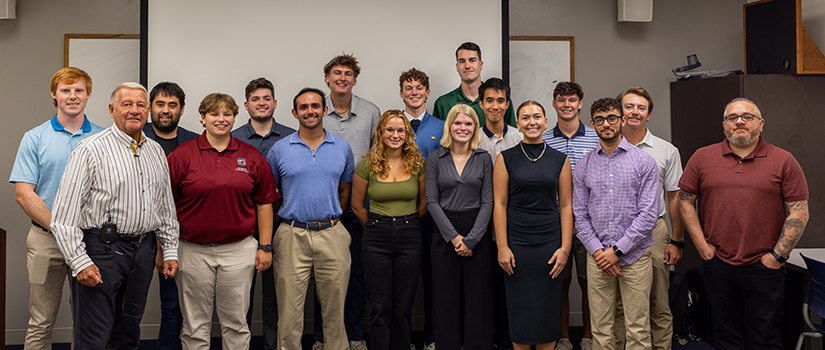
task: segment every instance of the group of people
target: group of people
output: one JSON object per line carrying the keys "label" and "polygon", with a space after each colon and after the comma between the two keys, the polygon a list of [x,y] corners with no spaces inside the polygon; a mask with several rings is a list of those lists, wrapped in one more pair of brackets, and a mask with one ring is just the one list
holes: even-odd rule
{"label": "group of people", "polygon": [[112,92],[109,112],[115,123],[106,130],[89,122],[84,109],[92,90],[91,77],[78,68],[63,68],[52,77],[51,93],[58,111],[52,119],[24,134],[9,182],[15,183],[16,200],[33,221],[27,240],[31,314],[25,349],[48,349],[65,278],[70,275],[76,349],[139,348],[141,319],[154,269],[158,271],[162,313],[158,349],[209,349],[212,314],[217,314],[224,349],[248,349],[255,276],[261,272],[264,347],[288,350],[301,349],[304,304],[310,279],[315,281],[314,349],[366,349],[364,319],[369,319],[370,349],[406,349],[410,347],[411,311],[421,275],[425,293],[425,349],[570,349],[568,292],[574,263],[582,295],[584,331],[581,349],[670,349],[674,325],[668,304],[669,268],[681,259],[686,229],[704,261],[714,322],[714,345],[720,349],[744,349],[746,338],[754,347],[782,347],[778,332],[784,291],[783,264],[798,241],[808,220],[806,179],[794,156],[760,138],[765,121],[755,103],[739,97],[725,107],[722,124],[726,140],[696,151],[683,172],[678,149],[645,128],[654,107],[648,91],[637,86],[612,98],[597,99],[590,108],[590,127],[580,121],[584,92],[576,82],[557,83],[551,103],[559,123],[547,130],[547,111],[539,101],[525,101],[514,109],[508,85],[498,77],[481,81],[481,48],[468,41],[455,50],[461,86],[435,100],[434,115],[426,111],[430,77],[414,68],[402,73],[398,82],[405,109],[380,111],[376,105],[351,93],[361,69],[353,55],[338,55],[323,67],[329,94],[315,88],[302,88],[291,101],[298,131],[281,124],[272,118],[277,105],[272,82],[262,77],[247,84],[243,106],[251,118],[235,129],[239,106],[229,94],[215,93],[205,96],[197,109],[204,131],[199,135],[178,126],[185,107],[185,93],[176,83],[160,82],[150,92],[138,83],[123,83]]}

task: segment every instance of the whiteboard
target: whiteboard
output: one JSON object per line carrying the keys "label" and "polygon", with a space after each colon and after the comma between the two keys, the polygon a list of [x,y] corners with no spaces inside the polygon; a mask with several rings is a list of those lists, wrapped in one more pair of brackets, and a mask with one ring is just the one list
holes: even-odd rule
{"label": "whiteboard", "polygon": [[[552,110],[553,92],[558,82],[569,81],[574,81],[573,58],[573,37],[510,37],[510,63],[511,93],[512,99],[517,105],[526,100],[532,100],[541,103],[548,110]],[[548,113],[549,123],[554,113]]]}
{"label": "whiteboard", "polygon": [[64,66],[70,66],[79,68],[87,72],[92,77],[92,94],[87,103],[85,111],[90,121],[103,127],[108,127],[113,123],[108,111],[111,92],[120,84],[124,82],[138,82],[140,75],[140,40],[138,35],[65,34]]}
{"label": "whiteboard", "polygon": [[265,77],[274,83],[278,102],[275,117],[278,122],[294,127],[298,124],[291,114],[293,96],[303,87],[316,87],[325,92],[329,91],[324,82],[323,66],[332,58],[344,52],[356,56],[362,69],[352,93],[375,103],[382,110],[403,108],[398,79],[402,72],[414,67],[426,72],[430,78],[431,93],[428,103],[430,110],[437,97],[458,87],[460,82],[455,65],[455,51],[462,42],[471,41],[481,45],[483,65],[482,79],[502,76],[502,0],[420,0],[413,2],[390,0],[370,0],[348,1],[327,0],[283,1],[259,0],[220,1],[148,0],[147,73],[149,88],[161,81],[178,82],[185,92],[187,107],[181,121],[182,126],[198,132],[203,128],[198,122],[197,107],[202,98],[209,93],[222,92],[233,96],[241,109],[235,124],[235,128],[248,121],[248,113],[243,109],[244,89],[248,82],[259,77]]}

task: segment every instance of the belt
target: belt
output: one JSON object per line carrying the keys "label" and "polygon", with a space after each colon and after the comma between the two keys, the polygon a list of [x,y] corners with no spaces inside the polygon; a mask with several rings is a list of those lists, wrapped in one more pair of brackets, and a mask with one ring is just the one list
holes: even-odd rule
{"label": "belt", "polygon": [[50,229],[45,227],[44,227],[33,220],[31,221],[32,225],[33,225],[45,231],[50,231]]}
{"label": "belt", "polygon": [[305,223],[294,220],[290,220],[282,219],[282,222],[292,226],[304,229],[311,230],[322,230],[336,225],[340,221],[336,219],[325,220],[327,221],[311,222]]}
{"label": "belt", "polygon": [[[150,234],[155,231],[150,231],[139,234],[126,234],[118,233],[117,240],[128,243],[140,243]],[[82,229],[83,233],[88,236],[100,239],[100,234],[94,232],[98,229]]]}

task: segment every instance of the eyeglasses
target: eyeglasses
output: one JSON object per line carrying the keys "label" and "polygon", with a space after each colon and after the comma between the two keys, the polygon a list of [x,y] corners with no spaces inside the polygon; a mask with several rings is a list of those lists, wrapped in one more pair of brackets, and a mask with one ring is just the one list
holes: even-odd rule
{"label": "eyeglasses", "polygon": [[598,126],[603,124],[605,120],[611,125],[616,125],[621,118],[622,117],[612,114],[611,114],[606,117],[595,117],[591,119],[594,124],[594,125]]}
{"label": "eyeglasses", "polygon": [[388,134],[392,134],[396,132],[400,135],[405,135],[406,131],[406,129],[402,128],[395,129],[391,128],[385,128],[384,131]]}
{"label": "eyeglasses", "polygon": [[740,115],[731,114],[724,117],[723,120],[726,122],[731,123],[735,123],[739,118],[743,118],[741,119],[746,122],[750,122],[754,120],[755,119],[761,119],[761,118],[752,114],[748,113],[745,113],[740,116]]}

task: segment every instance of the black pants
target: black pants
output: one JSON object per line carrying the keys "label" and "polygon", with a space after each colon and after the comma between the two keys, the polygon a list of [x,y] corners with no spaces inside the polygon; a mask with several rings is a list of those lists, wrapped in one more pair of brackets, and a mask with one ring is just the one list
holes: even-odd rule
{"label": "black pants", "polygon": [[[434,298],[434,317],[435,341],[439,350],[459,350],[463,350],[493,349],[493,297],[494,293],[493,278],[493,243],[489,229],[473,250],[473,255],[469,257],[461,257],[455,252],[453,244],[444,240],[438,227],[433,235],[432,256]],[[478,210],[459,212],[446,212],[447,217],[460,235],[466,236],[474,225]]]}
{"label": "black pants", "polygon": [[110,244],[102,243],[99,237],[86,234],[83,239],[87,253],[99,270],[102,282],[93,288],[78,283],[77,277],[72,279],[73,286],[72,290],[74,318],[74,350],[95,349],[138,349],[140,340],[140,325],[153,273],[156,250],[155,234],[150,233],[139,243],[127,243],[118,240]]}
{"label": "black pants", "polygon": [[367,294],[371,306],[370,315],[371,350],[403,349],[410,349],[411,311],[418,285],[418,278],[421,267],[423,251],[419,219],[416,213],[405,216],[390,217],[369,213],[363,232],[362,243],[362,256]]}
{"label": "black pants", "polygon": [[711,307],[713,325],[713,347],[718,350],[733,349],[746,349],[745,341],[749,338],[749,348],[754,350],[765,349],[782,349],[782,342],[779,330],[782,318],[785,284],[785,268],[775,270],[767,268],[760,262],[746,266],[738,266],[730,265],[715,257],[703,262],[706,286]]}

